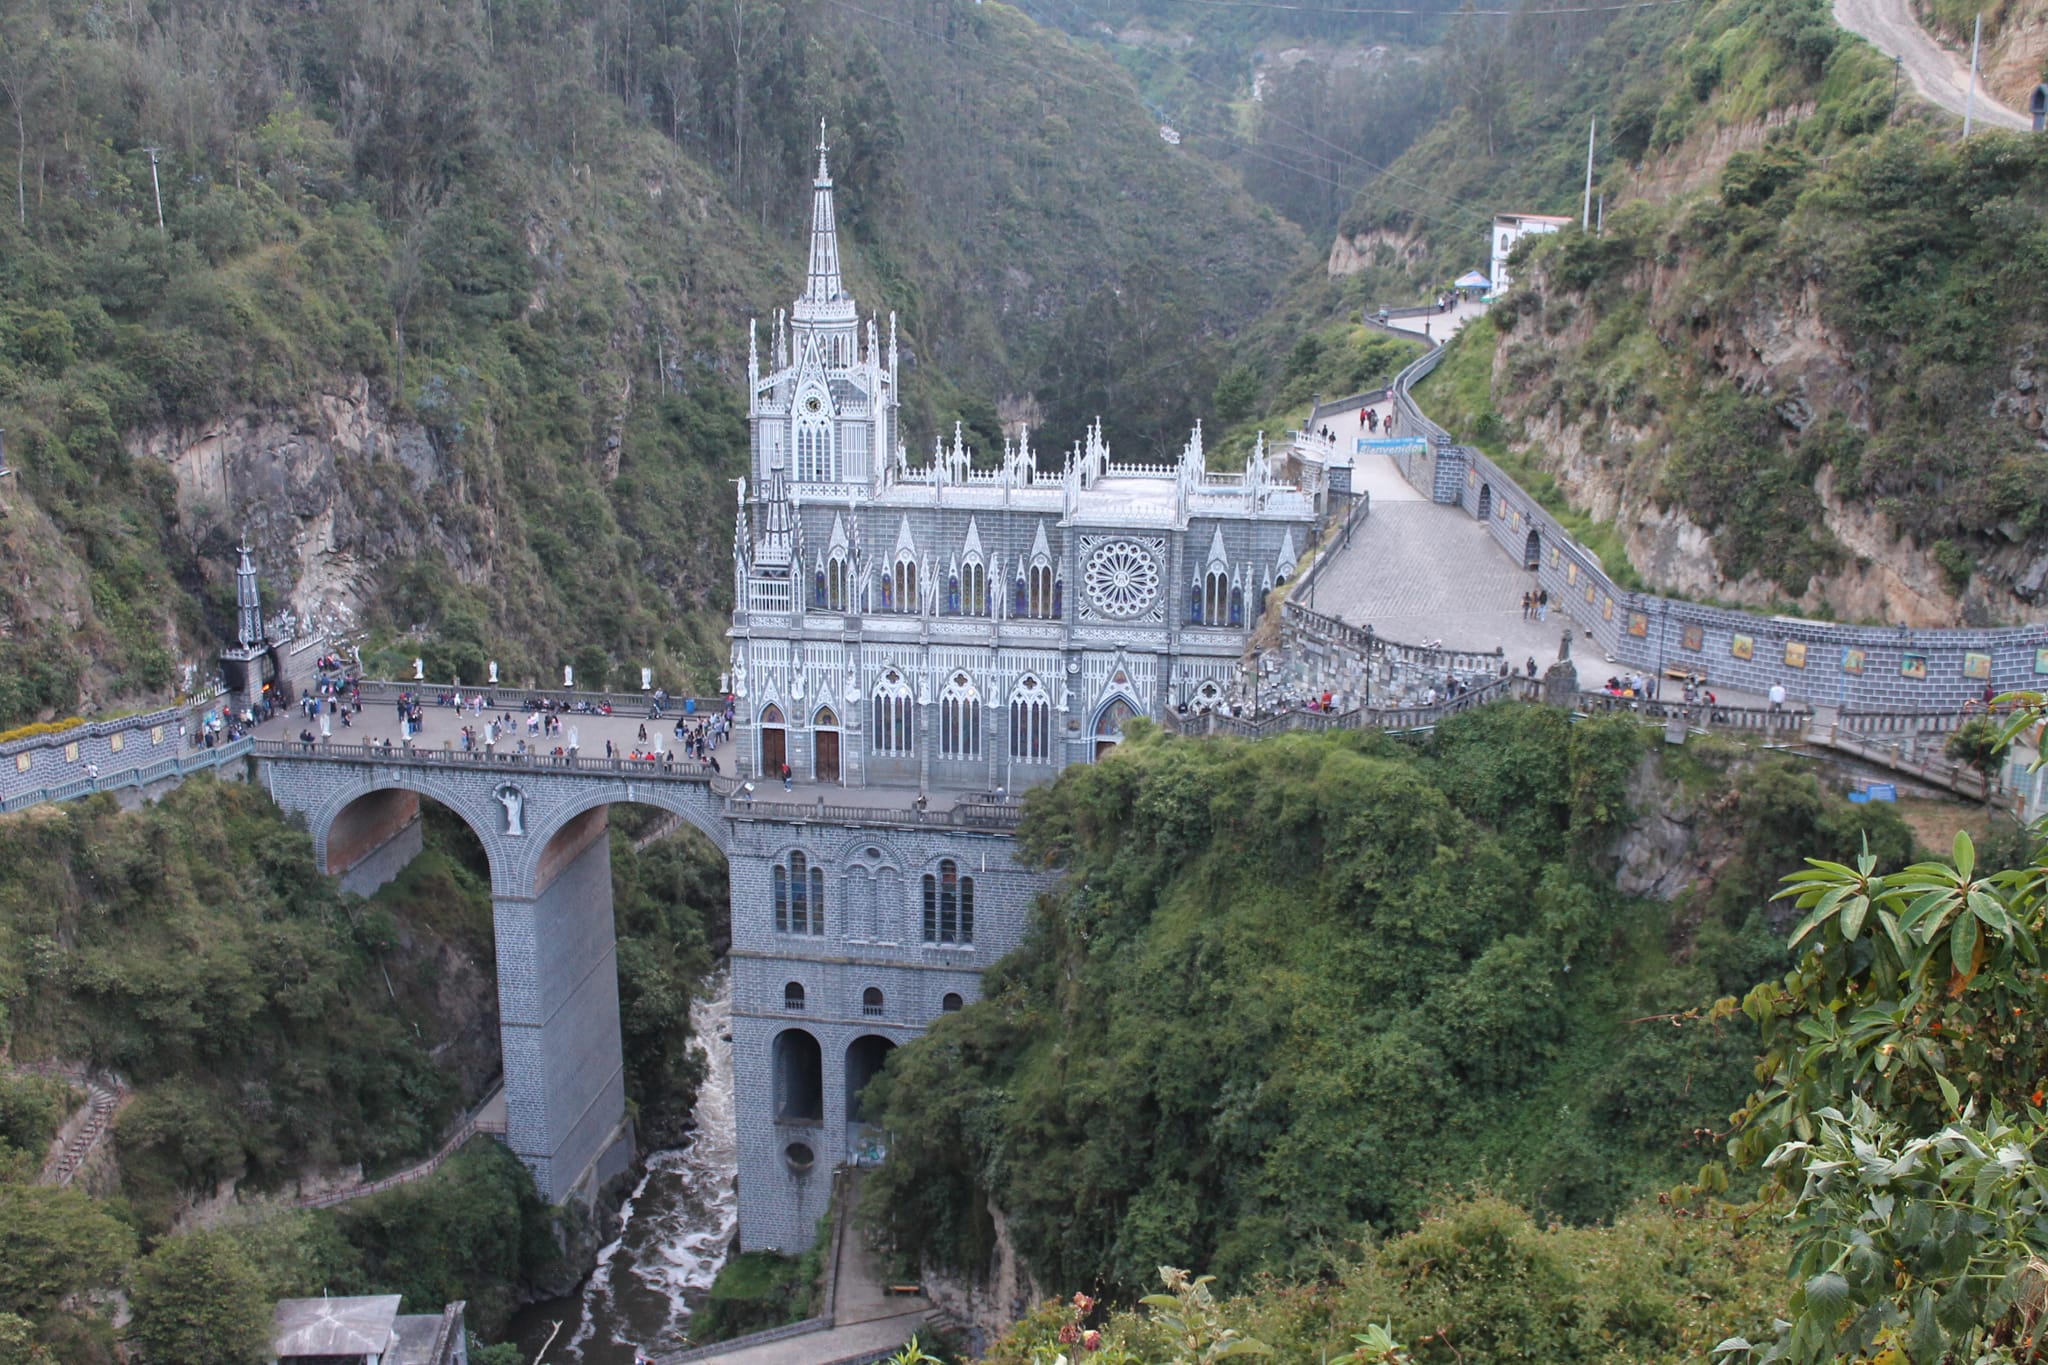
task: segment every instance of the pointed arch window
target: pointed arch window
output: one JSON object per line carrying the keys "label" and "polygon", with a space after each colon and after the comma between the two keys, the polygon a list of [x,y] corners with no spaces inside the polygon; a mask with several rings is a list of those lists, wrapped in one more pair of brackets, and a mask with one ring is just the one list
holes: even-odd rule
{"label": "pointed arch window", "polygon": [[884,672],[873,693],[871,737],[877,755],[907,755],[912,752],[914,727],[913,697],[910,688],[897,670],[891,669]]}
{"label": "pointed arch window", "polygon": [[776,933],[821,936],[824,932],[825,896],[823,869],[810,862],[801,851],[792,851],[786,859],[778,860],[770,870]]}
{"label": "pointed arch window", "polygon": [[960,573],[960,610],[970,616],[983,617],[988,615],[987,585],[987,575],[985,567],[979,560],[970,559],[962,565]]}
{"label": "pointed arch window", "polygon": [[978,691],[966,673],[957,671],[949,679],[940,696],[941,753],[948,758],[979,758],[982,752],[981,733],[981,704]]}
{"label": "pointed arch window", "polygon": [[885,596],[893,605],[893,611],[902,614],[915,614],[918,609],[918,571],[916,561],[907,554],[902,554],[895,560],[892,576],[894,584],[885,586]]}
{"label": "pointed arch window", "polygon": [[1212,565],[1205,577],[1202,620],[1208,626],[1224,626],[1229,620],[1230,585],[1225,569],[1219,565]]}
{"label": "pointed arch window", "polygon": [[819,568],[814,571],[812,605],[817,608],[826,608],[828,601],[828,571],[824,568]]}
{"label": "pointed arch window", "polygon": [[1053,567],[1047,562],[1034,562],[1028,572],[1028,606],[1027,615],[1035,619],[1056,619],[1058,615],[1057,588]]}
{"label": "pointed arch window", "polygon": [[[827,482],[837,479],[830,424],[820,416],[808,415],[799,419],[796,432],[796,479],[801,482]],[[821,412],[823,405],[815,395],[805,400],[806,413],[815,414]]]}
{"label": "pointed arch window", "polygon": [[958,863],[952,859],[942,859],[935,871],[923,875],[923,939],[925,943],[937,945],[972,945],[974,930],[974,878],[961,874]]}
{"label": "pointed arch window", "polygon": [[846,557],[836,551],[827,562],[824,573],[824,605],[830,610],[843,613],[850,609],[849,573]]}
{"label": "pointed arch window", "polygon": [[945,612],[950,615],[959,615],[962,610],[963,601],[962,594],[962,582],[959,572],[955,571],[948,578]]}
{"label": "pointed arch window", "polygon": [[1052,758],[1051,698],[1048,690],[1034,676],[1026,675],[1014,688],[1009,699],[1010,756],[1014,761],[1037,763],[1050,762]]}
{"label": "pointed arch window", "polygon": [[1244,625],[1244,593],[1241,585],[1233,585],[1230,592],[1229,605],[1229,624],[1234,627]]}

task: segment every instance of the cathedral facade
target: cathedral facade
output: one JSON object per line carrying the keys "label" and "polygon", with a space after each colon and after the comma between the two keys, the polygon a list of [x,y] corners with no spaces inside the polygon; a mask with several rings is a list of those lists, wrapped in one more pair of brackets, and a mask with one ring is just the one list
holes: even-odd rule
{"label": "cathedral facade", "polygon": [[[1008,833],[942,818],[961,800],[1016,794],[1110,751],[1129,718],[1215,706],[1237,683],[1250,631],[1270,594],[1291,578],[1314,528],[1309,499],[1273,479],[1262,446],[1240,471],[1208,471],[1198,428],[1174,463],[1136,466],[1113,461],[1098,424],[1055,460],[1042,460],[1026,436],[977,461],[956,432],[914,464],[899,429],[896,323],[861,315],[841,276],[830,174],[820,147],[804,293],[749,348],[750,473],[739,494],[730,677],[739,767],[768,808],[736,819],[731,857],[733,1026],[742,1246],[796,1253],[809,1245],[830,1198],[832,1170],[880,1151],[860,1094],[892,1048],[977,997],[981,970],[1018,943],[1050,874],[1017,864]],[[784,799],[776,783],[786,767],[802,795]],[[817,818],[793,818],[788,802],[817,806]]]}
{"label": "cathedral facade", "polygon": [[1237,681],[1249,631],[1274,588],[1290,579],[1312,531],[1313,507],[1296,488],[1275,483],[1262,446],[1239,472],[1208,471],[1198,427],[1175,463],[1134,466],[1113,461],[1098,424],[1048,466],[1025,435],[990,461],[976,461],[957,431],[913,465],[899,429],[896,323],[862,318],[841,277],[831,183],[821,149],[805,292],[771,323],[767,365],[750,343],[748,411],[753,456],[736,529],[732,671],[743,772],[831,786],[894,786],[929,792],[1018,792],[1107,751],[1129,716],[1214,706]]}

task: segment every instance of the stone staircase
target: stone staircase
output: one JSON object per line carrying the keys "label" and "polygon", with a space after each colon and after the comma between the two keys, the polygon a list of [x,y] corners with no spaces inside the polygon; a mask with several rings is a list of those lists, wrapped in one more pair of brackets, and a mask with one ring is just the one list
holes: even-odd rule
{"label": "stone staircase", "polygon": [[84,1087],[87,1093],[86,1103],[66,1121],[53,1142],[37,1182],[47,1186],[68,1186],[105,1137],[116,1114],[130,1092],[117,1078],[86,1073],[81,1069],[53,1067],[28,1068],[43,1074],[55,1075]]}

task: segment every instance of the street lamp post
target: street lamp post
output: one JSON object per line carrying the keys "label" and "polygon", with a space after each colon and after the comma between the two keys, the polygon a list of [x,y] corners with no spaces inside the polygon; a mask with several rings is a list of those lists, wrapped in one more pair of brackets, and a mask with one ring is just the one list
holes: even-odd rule
{"label": "street lamp post", "polygon": [[1253,716],[1256,720],[1260,713],[1259,700],[1259,686],[1263,653],[1260,649],[1254,649],[1252,654],[1253,664]]}

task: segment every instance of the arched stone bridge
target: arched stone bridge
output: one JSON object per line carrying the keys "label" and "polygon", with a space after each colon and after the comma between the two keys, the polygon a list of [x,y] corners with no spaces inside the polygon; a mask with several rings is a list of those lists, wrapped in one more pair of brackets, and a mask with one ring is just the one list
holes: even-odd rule
{"label": "arched stone bridge", "polygon": [[508,1143],[532,1170],[542,1194],[554,1202],[586,1193],[630,1162],[632,1149],[625,1107],[607,811],[620,802],[652,805],[680,815],[725,851],[733,829],[706,770],[687,763],[658,776],[593,759],[554,766],[473,762],[429,751],[384,753],[368,746],[303,746],[293,742],[258,741],[258,772],[279,806],[305,817],[321,868],[364,895],[398,875],[421,847],[420,798],[447,806],[473,830],[488,856],[493,904]]}
{"label": "arched stone bridge", "polygon": [[[527,1163],[544,1198],[584,1201],[632,1160],[633,1146],[625,1100],[608,830],[609,807],[632,802],[676,813],[727,854],[731,885],[735,1073],[743,1179],[742,1238],[748,1247],[798,1251],[809,1244],[835,1169],[871,1143],[857,1099],[889,1050],[977,993],[980,967],[1015,945],[1049,873],[1017,866],[1011,855],[1015,805],[963,796],[916,807],[909,791],[803,790],[773,802],[690,761],[558,757],[256,738],[257,775],[281,807],[305,817],[321,869],[362,895],[395,878],[422,846],[421,800],[443,804],[472,829],[488,856],[493,904],[508,1145]],[[959,912],[964,932],[931,931],[923,916]],[[791,907],[776,899],[800,881]]]}

